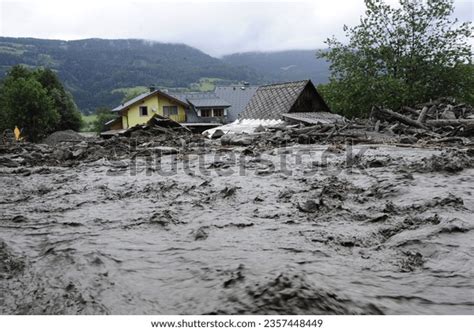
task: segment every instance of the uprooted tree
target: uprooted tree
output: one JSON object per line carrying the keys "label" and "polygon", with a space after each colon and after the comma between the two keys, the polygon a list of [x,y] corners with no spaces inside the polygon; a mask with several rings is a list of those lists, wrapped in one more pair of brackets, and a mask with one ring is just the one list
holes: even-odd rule
{"label": "uprooted tree", "polygon": [[366,9],[365,16],[361,17],[360,24],[352,28],[344,27],[348,41],[347,45],[333,37],[327,40],[328,49],[319,52],[317,57],[323,57],[331,61],[331,75],[329,83],[319,87],[332,109],[347,116],[367,116],[374,105],[380,105],[394,109],[446,96],[454,97],[469,103],[474,103],[474,67],[472,63],[472,50],[469,41],[473,31],[471,22],[461,23],[451,17],[454,10],[453,0],[399,0],[399,6],[395,7],[388,5],[382,0],[365,0]]}

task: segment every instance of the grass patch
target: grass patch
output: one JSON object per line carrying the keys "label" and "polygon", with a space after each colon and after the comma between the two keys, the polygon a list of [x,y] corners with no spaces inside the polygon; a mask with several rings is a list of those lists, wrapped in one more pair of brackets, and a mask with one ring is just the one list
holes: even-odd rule
{"label": "grass patch", "polygon": [[93,124],[96,120],[97,119],[97,115],[93,114],[89,115],[86,115],[82,114],[82,119],[84,124],[82,128],[81,127],[81,132],[92,132],[94,131]]}
{"label": "grass patch", "polygon": [[217,82],[221,81],[221,79],[217,78],[210,78],[206,77],[200,79],[199,82],[190,84],[190,86],[191,90],[196,91],[205,92],[209,92],[214,90]]}

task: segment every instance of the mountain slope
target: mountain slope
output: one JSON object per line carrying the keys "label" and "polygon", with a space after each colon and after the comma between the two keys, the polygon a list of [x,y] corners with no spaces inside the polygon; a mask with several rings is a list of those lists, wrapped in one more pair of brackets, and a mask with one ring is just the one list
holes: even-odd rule
{"label": "mountain slope", "polygon": [[289,50],[291,51],[267,52],[255,52],[237,53],[224,56],[222,60],[228,64],[235,66],[246,66],[257,71],[264,76],[265,81],[284,81],[301,80],[310,78],[316,84],[328,82],[329,72],[329,64],[324,60],[316,58],[316,50]]}
{"label": "mountain slope", "polygon": [[196,49],[182,44],[171,44],[128,39],[129,40],[113,40],[91,39],[72,41],[50,40],[27,38],[10,38],[0,37],[0,77],[3,77],[10,67],[17,64],[23,64],[34,67],[39,66],[49,67],[57,71],[60,78],[73,95],[77,104],[82,111],[91,111],[100,106],[115,106],[122,99],[122,94],[111,92],[120,88],[155,84],[159,86],[176,87],[185,87],[203,77],[214,77],[230,81],[240,81],[244,80],[254,82],[258,79],[258,75],[252,70],[227,64]]}

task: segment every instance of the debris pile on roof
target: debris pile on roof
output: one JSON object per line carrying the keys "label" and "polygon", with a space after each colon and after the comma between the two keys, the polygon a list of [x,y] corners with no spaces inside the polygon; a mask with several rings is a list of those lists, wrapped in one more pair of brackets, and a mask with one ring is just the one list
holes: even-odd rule
{"label": "debris pile on roof", "polygon": [[340,115],[328,112],[296,112],[294,113],[286,113],[282,114],[282,117],[285,121],[297,123],[312,124],[321,124],[342,123],[346,121],[344,117]]}

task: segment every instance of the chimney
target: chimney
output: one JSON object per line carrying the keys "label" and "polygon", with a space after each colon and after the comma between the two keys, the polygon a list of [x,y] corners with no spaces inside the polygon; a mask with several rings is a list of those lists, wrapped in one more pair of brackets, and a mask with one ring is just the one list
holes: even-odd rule
{"label": "chimney", "polygon": [[154,85],[150,85],[149,87],[149,91],[152,92],[154,92],[156,89]]}

